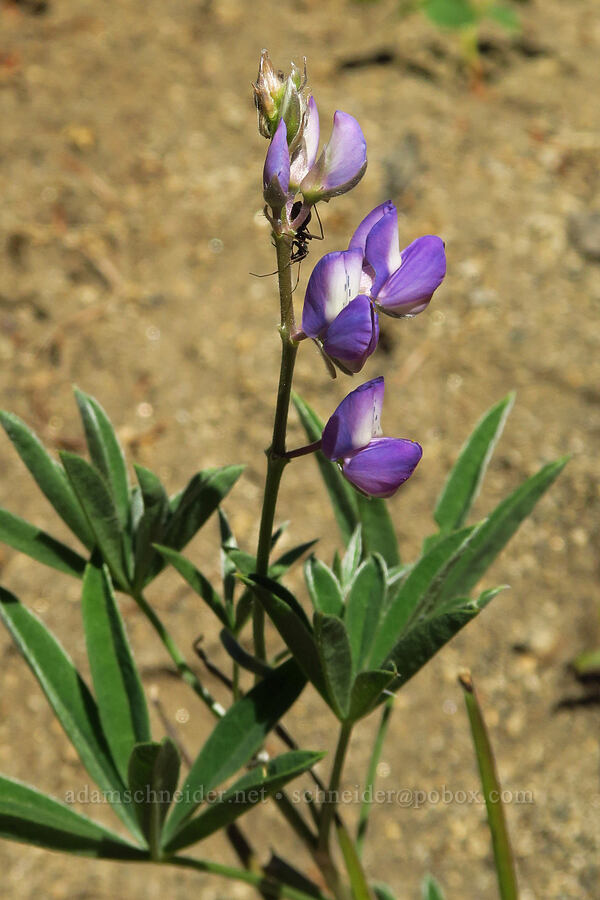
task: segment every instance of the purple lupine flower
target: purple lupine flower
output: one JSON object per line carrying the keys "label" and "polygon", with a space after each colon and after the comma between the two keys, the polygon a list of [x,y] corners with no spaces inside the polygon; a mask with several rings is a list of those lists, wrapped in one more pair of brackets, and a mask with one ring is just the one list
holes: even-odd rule
{"label": "purple lupine flower", "polygon": [[394,204],[389,201],[373,209],[357,228],[349,244],[349,250],[360,250],[364,253],[363,272],[360,285],[361,291],[369,296],[379,310],[392,316],[399,317],[415,316],[426,308],[434,292],[441,283],[446,273],[446,261],[443,241],[438,236],[428,235],[418,238],[403,250],[399,251],[397,211]]}
{"label": "purple lupine flower", "polygon": [[284,132],[289,136],[287,130],[282,128],[280,121],[267,153],[263,180],[265,201],[270,205],[272,196],[276,201],[275,208],[282,208],[281,192],[268,190],[271,180],[280,170],[290,174],[285,189],[289,202],[297,192],[302,192],[305,210],[319,201],[326,201],[351,189],[360,181],[366,169],[366,142],[358,122],[350,115],[340,111],[335,112],[332,134],[329,141],[317,160],[319,137],[319,118],[315,100],[311,97],[306,106],[302,124],[293,143],[289,147],[287,141],[283,141]]}
{"label": "purple lupine flower", "polygon": [[310,148],[312,159],[307,153],[307,160],[294,171],[294,179],[306,203],[313,204],[319,201],[327,201],[333,197],[349,191],[360,181],[367,167],[366,148],[366,141],[360,126],[353,116],[338,110],[334,115],[332,134],[319,158],[315,161],[319,134],[319,125],[316,105],[313,100],[312,110],[309,102],[307,117],[310,124]]}
{"label": "purple lupine flower", "polygon": [[378,317],[369,298],[359,292],[363,261],[363,252],[358,248],[352,250],[327,253],[316,265],[309,279],[306,292],[302,318],[302,329],[305,335],[314,339],[328,357],[347,373],[359,372],[369,355],[375,350],[379,335]]}
{"label": "purple lupine flower", "polygon": [[337,461],[343,474],[359,491],[370,496],[383,498],[391,496],[413,473],[422,456],[422,447],[417,443],[409,440],[383,437],[380,424],[384,390],[384,377],[378,377],[362,385],[353,391],[340,403],[323,430],[321,448],[324,455],[331,460]]}
{"label": "purple lupine flower", "polygon": [[285,122],[281,119],[268,149],[263,170],[263,191],[265,200],[272,209],[281,209],[288,199],[290,174],[290,160],[287,139],[287,130]]}

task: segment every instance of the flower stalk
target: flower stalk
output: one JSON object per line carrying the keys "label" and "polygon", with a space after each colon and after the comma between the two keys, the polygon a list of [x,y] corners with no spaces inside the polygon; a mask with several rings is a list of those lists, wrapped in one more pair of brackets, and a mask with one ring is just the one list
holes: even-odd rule
{"label": "flower stalk", "polygon": [[[276,248],[280,302],[280,324],[279,329],[282,345],[280,372],[271,446],[266,452],[267,467],[257,553],[257,574],[266,576],[268,572],[271,538],[279,488],[283,470],[288,461],[285,457],[287,425],[297,345],[292,336],[296,330],[293,304],[291,274],[291,258],[292,234],[274,232],[273,236]],[[256,596],[253,611],[253,635],[255,656],[262,661],[266,661],[266,650],[264,634],[265,614],[260,599]]]}

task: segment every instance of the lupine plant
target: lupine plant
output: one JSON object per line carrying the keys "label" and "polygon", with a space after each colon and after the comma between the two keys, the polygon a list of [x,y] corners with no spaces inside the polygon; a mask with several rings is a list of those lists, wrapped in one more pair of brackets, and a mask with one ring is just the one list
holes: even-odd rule
{"label": "lupine plant", "polygon": [[[496,403],[480,420],[458,456],[433,513],[435,527],[415,561],[403,561],[387,503],[414,472],[424,451],[415,439],[382,435],[384,380],[378,376],[352,387],[334,411],[326,373],[357,374],[377,349],[380,315],[395,317],[410,337],[410,318],[425,312],[447,269],[442,238],[407,234],[400,249],[396,208],[387,200],[368,213],[350,237],[347,249],[328,253],[315,265],[307,284],[300,326],[296,325],[291,262],[306,254],[306,224],[316,207],[349,191],[362,179],[367,166],[366,140],[356,119],[336,111],[329,139],[319,154],[319,116],[303,70],[280,74],[263,51],[254,90],[260,134],[269,140],[261,183],[276,254],[280,305],[281,365],[256,551],[239,546],[221,504],[242,474],[242,466],[203,469],[171,498],[154,472],[134,463],[135,483],[109,420],[97,400],[76,390],[89,457],[63,451],[55,461],[25,423],[8,411],[0,414],[5,433],[47,499],[74,536],[76,546],[67,545],[7,510],[0,510],[0,540],[38,562],[81,582],[81,618],[89,662],[90,684],[79,674],[66,650],[27,606],[6,590],[0,589],[0,617],[35,677],[103,801],[111,805],[117,818],[113,829],[84,816],[70,805],[10,778],[0,777],[0,835],[51,850],[107,859],[185,867],[247,882],[262,896],[294,900],[393,897],[382,872],[365,872],[361,859],[370,808],[365,801],[356,834],[337,799],[354,724],[379,709],[381,721],[372,728],[374,748],[364,787],[372,785],[395,693],[490,602],[502,588],[475,591],[481,577],[565,465],[564,459],[545,465],[480,521],[469,522],[470,509],[512,404],[512,394]],[[173,728],[164,738],[151,729],[147,700],[120,611],[120,596],[130,596],[150,623],[180,678],[209,710],[215,724],[181,776],[181,754]],[[218,619],[224,660],[217,670],[231,701],[223,704],[213,696],[145,595],[147,587],[170,565],[204,602],[204,615]],[[283,527],[276,525],[278,489],[287,465],[309,466],[308,454],[314,455],[340,531],[341,548],[328,563],[311,542],[276,554]],[[243,813],[268,799],[316,863],[310,880],[297,859],[283,859],[254,847],[244,828]],[[338,744],[331,761],[320,749],[302,749],[281,720],[304,689],[314,690],[325,721],[337,722]],[[213,514],[219,519],[221,583],[213,585],[182,550]],[[291,388],[299,348],[320,353],[326,363],[320,403],[326,422]],[[240,860],[238,866],[206,859],[199,844],[221,830]],[[291,402],[307,435],[307,445],[290,449],[285,438]],[[319,797],[293,801],[285,786],[300,776],[313,781]],[[295,594],[284,583],[289,569],[303,558],[305,589]],[[283,750],[269,757],[264,741],[272,731]],[[278,647],[268,655],[264,629],[270,621]],[[423,896],[442,897],[438,883],[428,877]]]}

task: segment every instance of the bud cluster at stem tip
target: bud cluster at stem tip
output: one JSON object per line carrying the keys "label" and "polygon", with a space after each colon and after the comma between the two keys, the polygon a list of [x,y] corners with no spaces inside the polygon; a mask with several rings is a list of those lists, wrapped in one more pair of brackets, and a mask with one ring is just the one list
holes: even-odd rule
{"label": "bud cluster at stem tip", "polygon": [[[310,207],[320,201],[327,201],[352,189],[362,178],[367,166],[365,138],[357,121],[350,115],[339,110],[335,112],[330,139],[318,156],[320,132],[319,116],[316,104],[307,86],[306,65],[302,75],[293,63],[289,76],[274,69],[267,52],[262,51],[257,80],[253,85],[255,102],[258,112],[259,132],[270,140],[263,171],[263,197],[272,214],[268,216],[276,232],[280,233],[285,230],[292,234],[308,217]],[[302,195],[299,211],[292,220],[291,214],[297,193]]]}
{"label": "bud cluster at stem tip", "polygon": [[276,70],[271,61],[267,50],[263,49],[260,58],[257,80],[253,83],[254,97],[258,118],[258,128],[261,135],[270,140],[274,135],[281,120],[285,122],[287,133],[287,143],[292,151],[295,147],[296,143],[300,139],[306,116],[309,94],[306,71],[306,58],[302,74],[292,61],[288,77],[280,70]]}

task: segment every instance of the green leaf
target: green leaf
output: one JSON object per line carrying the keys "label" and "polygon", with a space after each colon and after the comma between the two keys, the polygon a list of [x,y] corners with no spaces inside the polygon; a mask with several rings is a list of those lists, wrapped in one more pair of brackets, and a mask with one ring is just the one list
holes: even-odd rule
{"label": "green leaf", "polygon": [[91,549],[94,543],[87,521],[62,467],[49,455],[35,434],[14,414],[0,411],[0,421],[12,443],[41,490],[58,514],[85,546]]}
{"label": "green leaf", "polygon": [[126,589],[129,584],[129,578],[125,568],[123,548],[123,534],[114,503],[105,481],[100,473],[84,459],[75,454],[63,451],[61,456],[67,475],[84,510],[98,547],[112,574],[113,578],[119,587]]}
{"label": "green leaf", "polygon": [[[248,582],[254,585],[255,593],[264,607],[269,617],[309,680],[315,685],[324,698],[328,698],[319,656],[309,622],[301,606],[293,595],[278,583],[254,574]],[[264,589],[256,591],[256,585]]]}
{"label": "green leaf", "polygon": [[469,0],[425,0],[423,8],[426,15],[433,23],[442,27],[455,28],[462,28],[469,25],[475,24],[478,20],[478,13]]}
{"label": "green leaf", "polygon": [[88,448],[92,462],[101,474],[109,488],[122,529],[126,529],[129,523],[130,487],[124,455],[111,423],[101,405],[92,397],[75,388],[75,395],[84,427]]}
{"label": "green leaf", "polygon": [[449,560],[454,559],[474,531],[474,527],[468,527],[442,538],[431,550],[419,559],[399,588],[388,608],[378,629],[370,659],[370,665],[378,666],[387,655],[417,610],[424,594],[445,568]]}
{"label": "green leaf", "polygon": [[388,690],[392,685],[396,677],[396,672],[392,670],[385,671],[381,670],[363,671],[357,675],[353,687],[350,702],[348,720],[355,721],[369,714],[381,700],[383,691]]}
{"label": "green leaf", "polygon": [[172,517],[166,529],[163,544],[179,551],[187,544],[208,519],[231,489],[241,474],[244,467],[231,465],[220,468],[207,469],[196,474],[178,498],[175,506],[171,500]]}
{"label": "green leaf", "polygon": [[234,615],[233,609],[235,589],[237,581],[236,576],[236,567],[230,559],[228,551],[232,549],[237,549],[238,545],[226,515],[223,509],[219,506],[218,513],[221,543],[220,560],[221,558],[221,573],[223,584],[223,596],[226,608],[229,615]]}
{"label": "green leaf", "polygon": [[151,740],[148,711],[142,686],[116,602],[107,569],[94,560],[87,566],[84,578],[82,596],[82,612],[89,663],[102,727],[116,765],[123,780],[127,781],[129,760],[134,744]]}
{"label": "green leaf", "polygon": [[132,751],[129,763],[128,782],[134,800],[136,813],[140,827],[149,845],[152,858],[157,860],[160,856],[161,835],[166,815],[175,795],[180,771],[180,757],[176,746],[170,738],[166,737],[161,743],[149,742],[137,744]]}
{"label": "green leaf", "polygon": [[383,666],[395,665],[398,671],[397,679],[394,685],[394,691],[402,686],[418,671],[459,631],[487,604],[498,591],[484,592],[476,602],[467,598],[460,598],[453,602],[450,608],[426,619],[420,620],[405,633],[400,638],[392,650]]}
{"label": "green leaf", "polygon": [[348,634],[343,621],[338,617],[316,612],[314,618],[314,631],[315,639],[327,688],[328,699],[333,710],[340,720],[344,721],[348,715],[353,678],[353,662]]}
{"label": "green leaf", "polygon": [[371,887],[375,896],[375,900],[396,900],[395,896],[391,889],[386,885],[381,882],[371,883]]}
{"label": "green leaf", "polygon": [[481,577],[510,539],[525,518],[530,514],[537,502],[558,476],[568,461],[568,456],[546,465],[516,489],[510,496],[503,500],[477,530],[467,549],[444,583],[439,595],[440,602],[459,596],[466,596],[477,583]]}
{"label": "green leaf", "polygon": [[[269,565],[269,577],[275,580],[279,580],[289,569],[289,567],[317,542],[313,540],[300,545],[291,549],[282,555],[275,561]],[[257,568],[256,557],[249,553],[242,551],[235,547],[227,551],[227,555],[234,565],[234,570],[246,576],[248,576],[255,572]]]}
{"label": "green leaf", "polygon": [[143,510],[134,531],[134,589],[139,590],[151,579],[153,570],[157,563],[162,564],[153,546],[154,543],[160,543],[170,514],[168,497],[162,484],[156,475],[149,470],[134,463],[137,478],[140,485]]}
{"label": "green leaf", "polygon": [[363,552],[365,557],[371,553],[376,552],[380,553],[389,567],[395,566],[400,563],[400,556],[397,538],[386,500],[379,498],[369,498],[356,493],[356,500],[360,522],[362,527]]}
{"label": "green leaf", "polygon": [[189,773],[177,802],[173,808],[165,827],[164,842],[168,843],[209,791],[223,782],[244,765],[259,748],[269,732],[299,696],[305,684],[305,678],[294,660],[288,660],[268,675],[248,693],[232,705],[223,718],[219,720],[197,757]]}
{"label": "green leaf", "polygon": [[246,670],[260,676],[261,678],[270,673],[273,669],[268,664],[257,658],[248,652],[237,642],[235,638],[227,628],[223,628],[220,632],[220,639],[225,649],[235,662]]}
{"label": "green leaf", "polygon": [[148,856],[145,852],[123,840],[120,836],[82,815],[55,799],[39,792],[32,787],[0,775],[0,837],[41,847],[45,849],[98,858],[141,860]]}
{"label": "green leaf", "polygon": [[305,579],[309,593],[315,609],[323,613],[337,616],[341,616],[343,611],[343,597],[341,585],[333,572],[325,563],[314,557],[310,557],[306,562],[304,568]]}
{"label": "green leaf", "polygon": [[521,27],[521,23],[518,15],[516,11],[510,7],[503,4],[493,4],[487,11],[487,15],[498,23],[506,30],[516,32],[520,31]]}
{"label": "green leaf", "polygon": [[0,541],[46,565],[77,578],[81,578],[85,567],[85,561],[79,554],[41,530],[6,510],[0,508]]}
{"label": "green leaf", "polygon": [[205,576],[187,559],[176,551],[164,546],[157,544],[156,548],[166,561],[172,565],[192,588],[205,602],[226,628],[232,628],[234,623],[230,619],[221,599]]}
{"label": "green leaf", "polygon": [[270,573],[275,572],[269,577],[279,578],[288,571],[290,567],[317,543],[317,540],[311,540],[296,546],[286,551],[275,560],[270,567]]}
{"label": "green leaf", "polygon": [[385,576],[380,561],[374,555],[362,564],[356,574],[350,588],[346,605],[345,622],[349,633],[353,659],[356,670],[360,671],[370,652],[378,630],[382,610],[385,604],[386,587]]}
{"label": "green leaf", "polygon": [[359,525],[354,531],[347,545],[346,551],[341,561],[342,585],[345,590],[352,580],[361,561],[362,555],[362,549],[361,526]]}
{"label": "green leaf", "polygon": [[421,886],[422,900],[445,900],[445,895],[440,885],[431,875],[427,875],[423,881]]}
{"label": "green leaf", "polygon": [[[343,477],[337,466],[326,458],[319,450],[315,456],[322,477],[328,492],[336,520],[341,533],[344,544],[348,543],[359,521],[357,501],[357,494]],[[292,399],[308,438],[312,442],[320,439],[323,431],[323,423],[307,403],[298,394],[292,393]]]}
{"label": "green leaf", "polygon": [[138,837],[137,825],[128,806],[120,802],[125,788],[112,759],[102,728],[96,704],[86,685],[63,649],[41,621],[25,608],[12,594],[0,588],[0,615],[26,661],[32,670],[70,741],[73,745],[87,771],[101,789],[105,791],[116,812],[134,833]]}
{"label": "green leaf", "polygon": [[278,756],[264,765],[260,765],[239,779],[203,812],[183,826],[171,839],[165,848],[168,853],[176,852],[203,839],[228,825],[249,809],[317,763],[325,754],[306,751],[294,751]]}
{"label": "green leaf", "polygon": [[478,494],[488,464],[514,402],[515,393],[511,393],[486,413],[476,426],[472,434],[462,449],[438,500],[434,514],[434,518],[441,531],[451,531],[461,527],[464,523],[471,507]]}

